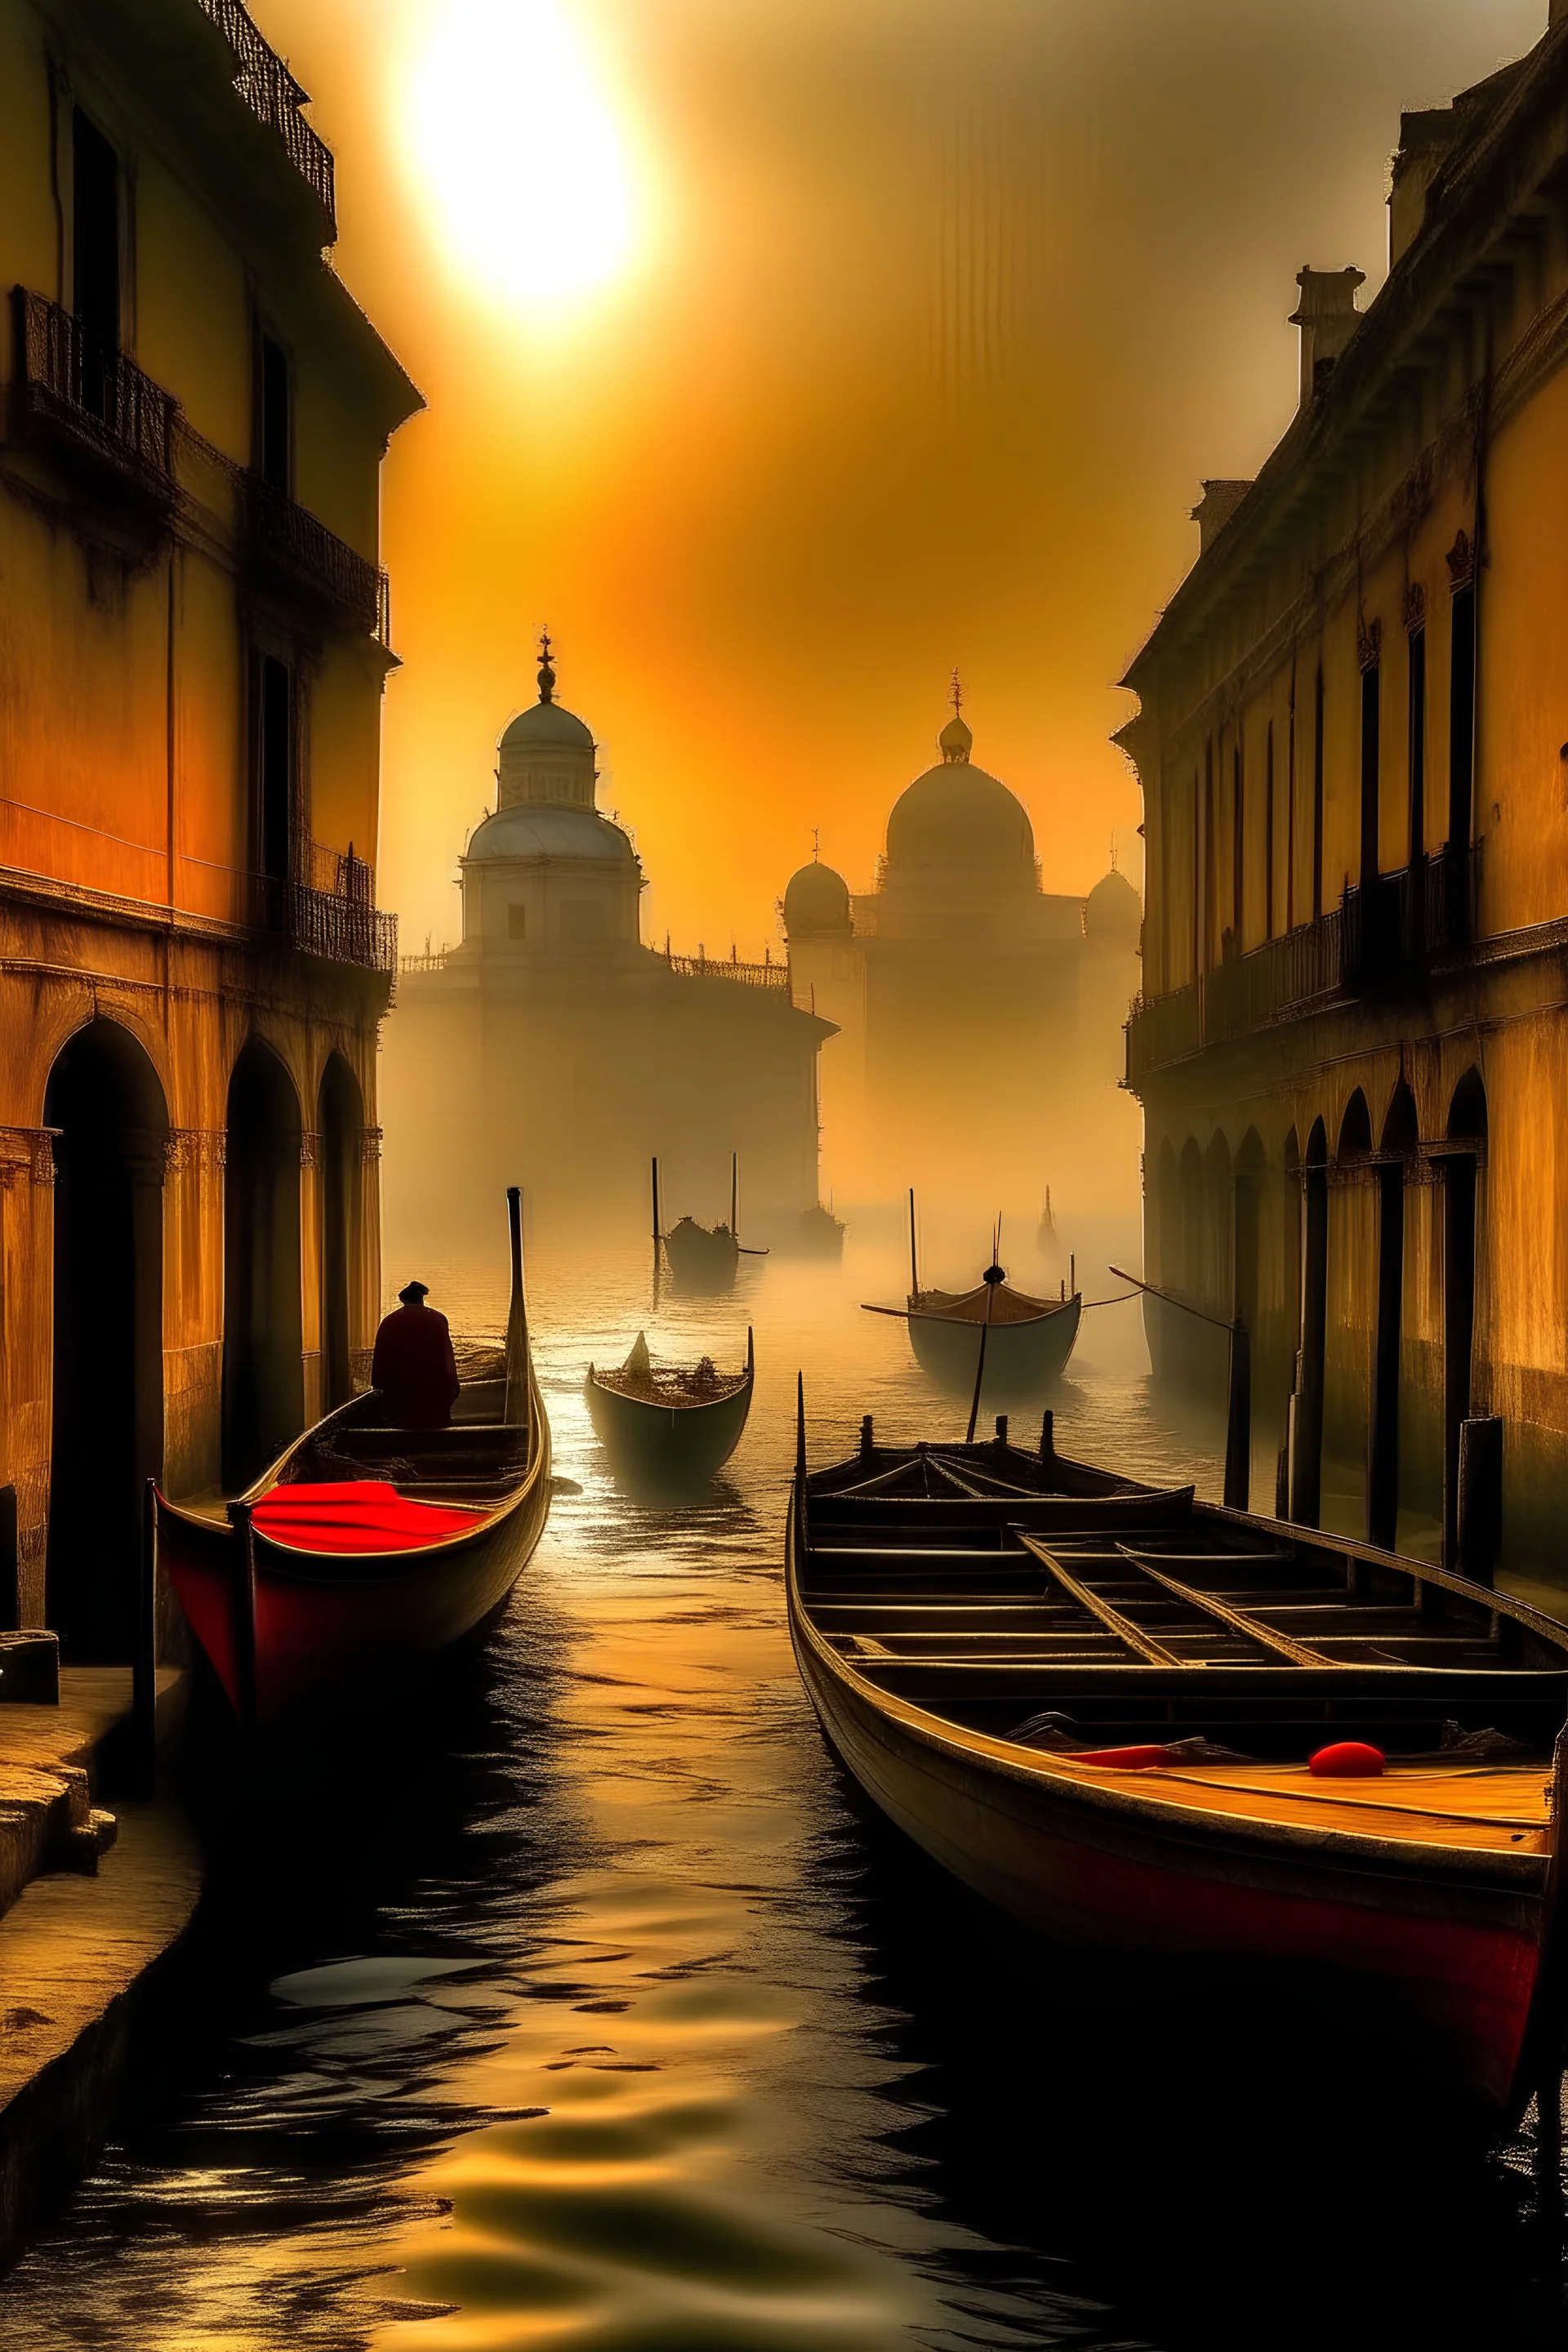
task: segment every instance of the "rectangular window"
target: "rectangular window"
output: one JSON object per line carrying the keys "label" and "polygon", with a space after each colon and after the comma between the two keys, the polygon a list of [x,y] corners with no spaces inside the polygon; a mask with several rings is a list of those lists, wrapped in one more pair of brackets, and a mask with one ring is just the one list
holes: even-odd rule
{"label": "rectangular window", "polygon": [[1409,805],[1409,863],[1414,866],[1425,855],[1426,630],[1417,628],[1409,636],[1408,730]]}
{"label": "rectangular window", "polygon": [[1451,658],[1449,710],[1449,785],[1448,843],[1451,849],[1463,850],[1470,844],[1472,823],[1476,678],[1475,592],[1473,583],[1456,591],[1451,601]]}
{"label": "rectangular window", "polygon": [[115,150],[79,109],[74,109],[72,123],[72,292],[74,314],[80,330],[79,377],[73,390],[89,414],[111,425],[115,422],[117,389],[113,362],[119,349],[121,328],[120,170]]}
{"label": "rectangular window", "polygon": [[1380,845],[1379,841],[1380,669],[1375,662],[1362,671],[1361,740],[1361,827],[1360,877],[1363,890],[1376,881],[1380,869]]}
{"label": "rectangular window", "polygon": [[1324,719],[1325,708],[1324,676],[1321,662],[1316,671],[1314,693],[1312,838],[1311,860],[1312,878],[1312,919],[1320,919],[1323,911],[1324,767]]}
{"label": "rectangular window", "polygon": [[1242,953],[1245,943],[1245,780],[1238,720],[1238,736],[1233,753],[1232,930],[1235,953]]}
{"label": "rectangular window", "polygon": [[1287,773],[1286,876],[1285,919],[1287,931],[1295,927],[1296,903],[1295,877],[1296,868],[1296,671],[1293,653],[1289,696]]}
{"label": "rectangular window", "polygon": [[[295,681],[288,664],[268,654],[258,654],[255,659],[256,870],[271,884],[281,885],[289,879],[297,765]],[[273,920],[281,919],[281,902],[270,913]]]}
{"label": "rectangular window", "polygon": [[524,940],[527,935],[527,910],[524,905],[513,902],[508,905],[508,938],[513,940]]}
{"label": "rectangular window", "polygon": [[1211,740],[1205,745],[1205,761],[1202,835],[1203,841],[1203,871],[1201,909],[1202,928],[1199,971],[1208,970],[1211,955],[1211,932],[1215,917],[1215,882],[1214,748]]}
{"label": "rectangular window", "polygon": [[258,337],[255,462],[265,483],[285,495],[292,494],[292,431],[290,373],[287,353],[277,341],[263,331]]}
{"label": "rectangular window", "polygon": [[1267,725],[1265,753],[1265,940],[1272,940],[1275,934],[1275,760],[1274,726],[1271,719]]}

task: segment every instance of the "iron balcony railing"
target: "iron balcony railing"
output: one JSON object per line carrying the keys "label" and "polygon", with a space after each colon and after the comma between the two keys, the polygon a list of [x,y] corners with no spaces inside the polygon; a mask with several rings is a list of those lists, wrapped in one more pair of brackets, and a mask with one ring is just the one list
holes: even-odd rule
{"label": "iron balcony railing", "polygon": [[251,876],[252,927],[279,937],[297,951],[333,963],[348,965],[395,977],[398,970],[396,915],[375,908],[374,868],[349,850],[341,854],[310,841],[299,845],[296,875],[289,878]]}
{"label": "iron balcony railing", "polygon": [[244,537],[251,564],[293,594],[302,595],[390,650],[390,593],[387,573],[341,540],[306,509],[249,468],[240,476]]}
{"label": "iron balcony railing", "polygon": [[164,507],[174,499],[174,438],[178,403],[113,344],[92,335],[63,306],[19,286],[14,289],[19,393],[26,424],[89,465],[100,478]]}
{"label": "iron balcony railing", "polygon": [[1461,951],[1475,937],[1480,864],[1479,844],[1458,851],[1439,850],[1372,887],[1346,889],[1340,908],[1162,996],[1135,999],[1126,1028],[1127,1078],[1133,1085],[1150,1072],[1194,1055],[1205,1046],[1237,1040],[1278,1019],[1305,1011],[1321,1000],[1418,982],[1434,961]]}
{"label": "iron balcony railing", "polygon": [[317,197],[326,216],[330,241],[335,238],[335,169],[333,154],[299,110],[309,96],[270,47],[240,0],[199,0],[199,4],[225,37],[237,62],[234,86],[252,113],[279,138],[291,164]]}

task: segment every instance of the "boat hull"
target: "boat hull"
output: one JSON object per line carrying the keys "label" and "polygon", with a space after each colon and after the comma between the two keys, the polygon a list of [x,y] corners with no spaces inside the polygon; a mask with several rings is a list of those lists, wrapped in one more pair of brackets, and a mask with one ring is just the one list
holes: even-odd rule
{"label": "boat hull", "polygon": [[1026,1926],[1055,1940],[1146,1958],[1317,1968],[1375,1982],[1389,1995],[1388,2007],[1443,2045],[1459,2079],[1480,2105],[1503,2110],[1517,2078],[1540,1970],[1545,1909],[1545,1875],[1535,1856],[1486,1871],[1462,1853],[1398,1882],[1382,1853],[1356,1857],[1353,1840],[1316,1841],[1159,1820],[1147,1804],[1053,1778],[1047,1759],[1035,1771],[985,1753],[910,1706],[865,1688],[826,1651],[796,1605],[792,1589],[792,1632],[802,1679],[833,1748],[879,1808],[941,1865]]}
{"label": "boat hull", "polygon": [[729,1460],[742,1439],[748,1419],[753,1389],[750,1374],[733,1393],[704,1403],[667,1406],[631,1397],[603,1385],[590,1370],[584,1391],[590,1419],[616,1475],[640,1486],[695,1486],[710,1481]]}
{"label": "boat hull", "polygon": [[1075,1299],[1051,1313],[1027,1320],[982,1326],[978,1323],[910,1312],[907,1320],[911,1348],[923,1370],[945,1389],[967,1396],[973,1391],[978,1368],[981,1331],[985,1328],[984,1396],[988,1398],[1020,1400],[1035,1395],[1063,1372],[1075,1347],[1080,1318],[1080,1302]]}

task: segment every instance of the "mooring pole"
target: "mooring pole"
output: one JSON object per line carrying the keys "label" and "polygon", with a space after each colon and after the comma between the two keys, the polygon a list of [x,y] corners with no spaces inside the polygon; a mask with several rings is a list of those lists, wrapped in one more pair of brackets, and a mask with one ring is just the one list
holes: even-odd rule
{"label": "mooring pole", "polygon": [[152,1794],[156,1777],[156,1484],[150,1475],[144,1485],[142,1518],[136,1633],[132,1663],[132,1717],[136,1780],[145,1793]]}
{"label": "mooring pole", "polygon": [[910,1219],[910,1304],[918,1303],[920,1294],[918,1277],[915,1194],[912,1185],[909,1192]]}
{"label": "mooring pole", "polygon": [[1241,1511],[1249,1509],[1251,1388],[1249,1336],[1245,1322],[1237,1316],[1231,1324],[1227,1393],[1227,1426],[1224,1494],[1225,1506]]}
{"label": "mooring pole", "polygon": [[803,1370],[797,1370],[797,1405],[796,1426],[795,1473],[797,1481],[803,1486],[806,1475],[806,1435]]}

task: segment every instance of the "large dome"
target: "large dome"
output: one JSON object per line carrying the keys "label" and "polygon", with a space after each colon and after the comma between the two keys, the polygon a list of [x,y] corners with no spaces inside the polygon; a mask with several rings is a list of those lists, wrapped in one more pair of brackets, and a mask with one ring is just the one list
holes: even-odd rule
{"label": "large dome", "polygon": [[900,796],[889,815],[886,854],[889,866],[984,867],[1000,874],[1013,872],[1035,880],[1035,843],[1030,822],[1021,803],[999,780],[963,759],[949,761],[922,773]]}
{"label": "large dome", "polygon": [[563,748],[593,752],[595,744],[587,725],[579,718],[553,701],[542,700],[524,709],[510,722],[500,740],[501,751],[550,751]]}
{"label": "large dome", "polygon": [[502,809],[484,821],[472,835],[465,854],[466,860],[576,858],[604,863],[635,864],[635,854],[626,832],[588,808],[522,803]]}
{"label": "large dome", "polygon": [[786,887],[784,901],[784,915],[786,935],[793,940],[824,932],[849,930],[851,922],[849,889],[842,877],[831,867],[815,860],[796,871]]}

